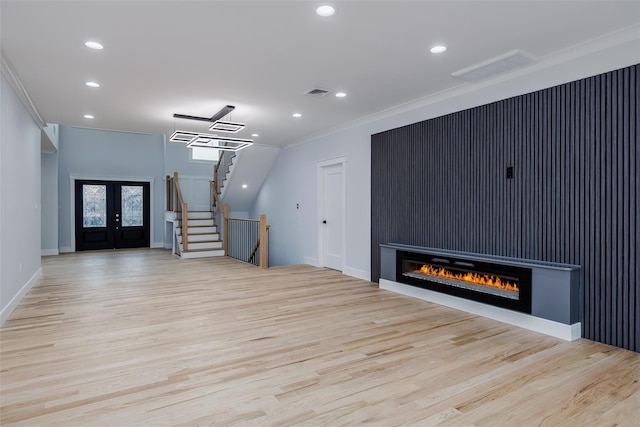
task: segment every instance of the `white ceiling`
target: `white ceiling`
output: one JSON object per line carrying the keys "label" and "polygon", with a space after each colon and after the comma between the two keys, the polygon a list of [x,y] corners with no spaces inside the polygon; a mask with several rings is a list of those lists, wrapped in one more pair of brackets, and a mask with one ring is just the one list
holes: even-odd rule
{"label": "white ceiling", "polygon": [[[640,23],[640,1],[332,1],[338,11],[330,18],[321,18],[313,11],[323,2],[311,1],[1,1],[0,6],[1,55],[12,67],[44,120],[50,123],[169,135],[176,129],[206,131],[206,123],[174,119],[173,113],[210,117],[228,103],[237,109],[225,118],[248,124],[238,137],[259,133],[256,143],[286,146],[406,103],[469,84],[452,77],[451,73],[518,48],[541,60],[571,52],[572,48]],[[331,94],[318,99],[304,94],[314,87],[347,92],[348,96],[340,100]],[[429,53],[430,46],[445,43],[449,50],[440,56]],[[89,39],[103,43],[104,51],[92,51],[83,45]],[[86,87],[85,81],[98,81],[102,86],[97,89]],[[294,111],[304,114],[300,119],[291,118]],[[95,120],[83,119],[85,113],[94,114]]]}

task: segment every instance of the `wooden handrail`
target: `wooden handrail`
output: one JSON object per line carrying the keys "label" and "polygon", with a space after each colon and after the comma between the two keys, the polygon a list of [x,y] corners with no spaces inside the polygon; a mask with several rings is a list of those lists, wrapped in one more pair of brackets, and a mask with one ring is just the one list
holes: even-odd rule
{"label": "wooden handrail", "polygon": [[174,190],[175,188],[174,197],[174,201],[177,203],[174,203],[174,211],[178,211],[177,210],[178,203],[183,204],[185,203],[184,199],[182,195],[179,183],[178,174],[178,172],[174,172],[174,177],[173,175],[174,183]]}
{"label": "wooden handrail", "polygon": [[183,251],[188,251],[188,206],[186,203],[182,203],[182,237]]}
{"label": "wooden handrail", "polygon": [[181,208],[182,243],[183,247],[183,251],[188,251],[188,206],[184,199],[180,188],[179,181],[178,172],[174,172],[173,177],[173,210],[176,214],[178,211],[178,202]]}
{"label": "wooden handrail", "polygon": [[212,188],[211,190],[214,196],[214,205],[218,210],[221,205],[221,201],[217,190],[217,185],[215,181],[210,181],[211,186]]}

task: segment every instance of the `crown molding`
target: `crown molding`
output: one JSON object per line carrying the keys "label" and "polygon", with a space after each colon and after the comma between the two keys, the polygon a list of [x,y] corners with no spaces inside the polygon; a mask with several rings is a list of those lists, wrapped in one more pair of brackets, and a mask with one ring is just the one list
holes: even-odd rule
{"label": "crown molding", "polygon": [[25,88],[11,66],[9,62],[6,58],[4,52],[0,51],[0,72],[5,77],[27,111],[30,114],[37,126],[41,129],[45,128],[47,125],[35,106],[28,94]]}

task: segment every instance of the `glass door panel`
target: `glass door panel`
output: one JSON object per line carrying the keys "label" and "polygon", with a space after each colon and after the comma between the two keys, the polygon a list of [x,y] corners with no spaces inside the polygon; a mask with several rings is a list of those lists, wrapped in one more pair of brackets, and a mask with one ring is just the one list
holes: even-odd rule
{"label": "glass door panel", "polygon": [[127,186],[123,185],[121,188],[121,209],[122,227],[138,227],[144,225],[144,218],[143,211],[144,201],[143,186]]}
{"label": "glass door panel", "polygon": [[103,227],[107,227],[107,210],[106,185],[93,185],[85,184],[82,186],[83,224],[83,228]]}

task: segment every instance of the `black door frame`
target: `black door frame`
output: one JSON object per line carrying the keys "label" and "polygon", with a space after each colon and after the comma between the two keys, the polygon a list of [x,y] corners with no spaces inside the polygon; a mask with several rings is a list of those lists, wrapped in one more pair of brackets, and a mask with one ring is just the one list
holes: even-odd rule
{"label": "black door frame", "polygon": [[76,221],[78,212],[76,188],[78,182],[88,183],[112,183],[124,185],[144,185],[145,203],[148,207],[144,220],[148,227],[147,244],[138,247],[153,247],[152,238],[154,227],[153,211],[154,207],[153,192],[154,194],[153,178],[131,178],[99,177],[70,175],[71,207],[70,211],[71,221],[71,251],[75,252],[79,250],[77,246],[77,237]]}

